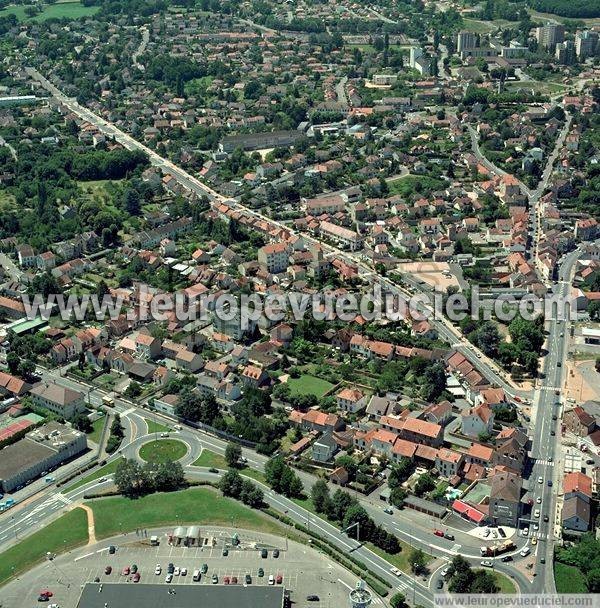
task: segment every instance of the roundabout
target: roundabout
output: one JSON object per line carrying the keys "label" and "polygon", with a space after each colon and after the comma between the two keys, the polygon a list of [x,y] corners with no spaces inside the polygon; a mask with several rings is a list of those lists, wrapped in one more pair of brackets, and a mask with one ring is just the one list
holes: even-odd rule
{"label": "roundabout", "polygon": [[185,457],[190,447],[185,443],[177,439],[156,439],[143,444],[139,450],[139,458],[145,462],[164,463],[170,461],[178,461]]}

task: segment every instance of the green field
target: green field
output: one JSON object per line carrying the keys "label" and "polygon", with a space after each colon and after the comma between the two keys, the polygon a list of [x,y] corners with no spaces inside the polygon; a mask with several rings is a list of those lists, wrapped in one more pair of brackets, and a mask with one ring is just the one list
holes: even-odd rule
{"label": "green field", "polygon": [[85,6],[77,2],[63,2],[52,5],[44,5],[41,13],[37,14],[33,18],[28,16],[25,12],[26,5],[9,6],[0,11],[0,16],[5,16],[9,14],[14,14],[21,21],[28,21],[43,22],[49,19],[58,18],[77,19],[83,17],[94,15],[99,10],[99,6]]}
{"label": "green field", "polygon": [[587,587],[585,577],[581,571],[577,567],[565,564],[555,561],[554,566],[555,579],[556,589],[558,593],[587,593]]}
{"label": "green field", "polygon": [[0,554],[0,585],[4,584],[12,577],[30,569],[34,565],[44,560],[47,552],[54,553],[60,553],[86,543],[88,539],[88,532],[87,515],[83,509],[77,508],[64,515],[41,530],[33,534],[23,541]]}
{"label": "green field", "polygon": [[499,593],[508,594],[513,594],[517,592],[516,584],[508,577],[503,574],[498,572],[494,572],[496,582],[500,589]]}
{"label": "green field", "polygon": [[[401,551],[394,555],[388,553],[370,543],[366,543],[367,548],[404,572],[409,573],[411,572],[410,556],[412,549],[408,544],[400,540],[398,541],[401,547]],[[433,559],[432,555],[425,554],[426,563],[430,563]]]}
{"label": "green field", "polygon": [[211,488],[192,488],[176,492],[152,494],[135,500],[119,497],[92,500],[86,503],[94,512],[96,537],[104,538],[141,527],[154,528],[174,524],[191,524],[232,526],[275,534],[283,534],[283,527],[258,511],[253,510],[234,500],[223,497]]}
{"label": "green field", "polygon": [[97,444],[99,443],[102,433],[106,419],[106,416],[103,416],[92,423],[93,431],[88,434],[88,439],[93,442]]}
{"label": "green field", "polygon": [[154,421],[149,419],[144,419],[147,425],[149,434],[156,433],[160,433],[164,432],[167,433],[173,430],[171,428],[163,424]]}
{"label": "green field", "polygon": [[170,439],[160,439],[144,444],[141,448],[139,454],[142,459],[148,462],[165,462],[169,460],[174,461],[178,460],[186,455],[188,448],[184,443],[178,440]]}
{"label": "green field", "polygon": [[292,395],[298,395],[313,394],[320,398],[327,392],[333,388],[333,384],[325,380],[306,374],[304,374],[297,378],[289,378],[287,382]]}
{"label": "green field", "polygon": [[203,450],[200,456],[193,464],[193,466],[213,468],[224,469],[228,469],[228,464],[223,457],[209,450],[203,449]]}
{"label": "green field", "polygon": [[101,477],[113,474],[116,470],[120,462],[124,460],[123,458],[119,458],[101,467],[95,471],[86,476],[85,476],[72,485],[67,486],[68,491],[74,490],[92,481]]}

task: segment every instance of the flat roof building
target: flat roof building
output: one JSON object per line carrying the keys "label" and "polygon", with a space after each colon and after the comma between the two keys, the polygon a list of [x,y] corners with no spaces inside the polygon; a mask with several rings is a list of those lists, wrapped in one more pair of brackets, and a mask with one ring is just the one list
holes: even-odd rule
{"label": "flat roof building", "polygon": [[199,608],[275,608],[282,608],[284,603],[284,589],[280,586],[263,586],[189,585],[148,584],[130,585],[107,583],[100,584],[88,583],[83,590],[77,608],[130,608],[134,606],[142,606],[146,608]]}
{"label": "flat roof building", "polygon": [[84,451],[87,447],[87,441],[84,433],[53,421],[46,424],[30,432],[22,439],[0,450],[0,488],[7,493],[24,484],[30,480],[40,476],[43,472],[59,465]]}

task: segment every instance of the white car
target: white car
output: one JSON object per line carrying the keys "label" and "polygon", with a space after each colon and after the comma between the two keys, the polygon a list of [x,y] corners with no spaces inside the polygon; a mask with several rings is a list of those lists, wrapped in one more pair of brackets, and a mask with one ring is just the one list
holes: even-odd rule
{"label": "white car", "polygon": [[524,528],[522,532],[522,535],[526,537],[527,536],[529,535],[529,528]]}
{"label": "white car", "polygon": [[403,574],[402,573],[398,568],[394,567],[392,567],[391,569],[390,567],[390,572],[396,576],[399,577]]}
{"label": "white car", "polygon": [[179,576],[180,574],[180,569],[179,567],[175,567],[174,572],[174,576]]}
{"label": "white car", "polygon": [[543,483],[543,479],[540,475],[537,480],[538,482],[538,483],[542,484]]}
{"label": "white car", "polygon": [[538,496],[536,499],[536,503],[539,504],[541,504],[542,500],[542,498]]}
{"label": "white car", "polygon": [[275,583],[275,579],[273,575],[269,575],[268,582],[269,585],[274,585]]}
{"label": "white car", "polygon": [[520,552],[520,554],[522,557],[526,557],[530,552],[531,551],[529,547],[525,547]]}
{"label": "white car", "polygon": [[484,530],[483,537],[486,538],[490,535],[490,530],[491,529],[487,528]]}
{"label": "white car", "polygon": [[162,571],[162,568],[160,564],[157,564],[155,570],[155,575],[160,575]]}
{"label": "white car", "polygon": [[187,569],[186,567],[182,567],[180,571],[181,576],[186,576],[187,574]]}
{"label": "white car", "polygon": [[538,531],[539,529],[539,525],[538,523],[534,523],[533,525],[533,529],[534,531]]}
{"label": "white car", "polygon": [[493,567],[493,562],[489,560],[484,560],[480,562],[481,566],[488,567]]}
{"label": "white car", "polygon": [[536,509],[534,513],[534,516],[537,518],[541,517],[540,516],[540,510],[538,509]]}
{"label": "white car", "polygon": [[170,573],[168,573],[165,578],[165,583],[171,583],[173,579],[173,575]]}
{"label": "white car", "polygon": [[447,576],[449,572],[449,568],[445,568],[441,571],[441,575],[444,577],[446,577]]}

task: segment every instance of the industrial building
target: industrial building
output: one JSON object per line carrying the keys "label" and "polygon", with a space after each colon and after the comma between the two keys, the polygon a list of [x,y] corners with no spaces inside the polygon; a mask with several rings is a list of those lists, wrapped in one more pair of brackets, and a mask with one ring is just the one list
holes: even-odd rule
{"label": "industrial building", "polygon": [[226,585],[193,585],[141,584],[135,585],[90,583],[84,586],[77,608],[130,608],[134,606],[142,606],[146,608],[241,608],[283,608],[285,591],[281,586],[273,587],[262,585],[258,586]]}
{"label": "industrial building", "polygon": [[87,446],[86,434],[55,422],[50,422],[29,433],[22,439],[0,450],[0,487],[4,493],[10,492],[29,481],[38,477],[44,472],[61,464],[86,450]]}

